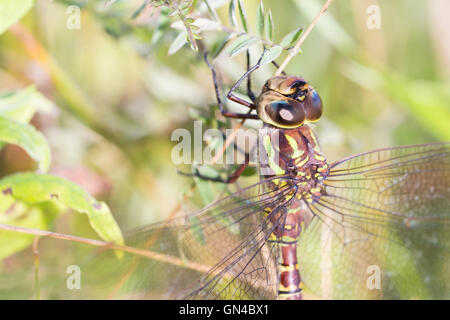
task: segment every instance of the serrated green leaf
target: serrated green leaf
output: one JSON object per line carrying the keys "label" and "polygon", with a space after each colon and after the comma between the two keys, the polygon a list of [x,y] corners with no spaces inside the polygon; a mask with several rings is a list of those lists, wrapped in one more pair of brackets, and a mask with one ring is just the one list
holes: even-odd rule
{"label": "serrated green leaf", "polygon": [[238,0],[238,6],[240,17],[240,21],[241,19],[242,26],[245,32],[248,33],[248,28],[247,17],[244,6],[242,2],[242,0]]}
{"label": "serrated green leaf", "polygon": [[265,29],[265,36],[268,41],[273,42],[274,34],[274,24],[273,22],[271,10],[269,8],[269,12],[266,14],[265,19],[264,25]]}
{"label": "serrated green leaf", "polygon": [[31,9],[34,4],[34,0],[0,0],[0,35],[4,32],[12,25],[18,21]]}
{"label": "serrated green leaf", "polygon": [[281,46],[275,46],[267,50],[262,59],[260,63],[261,67],[262,66],[271,62],[277,58],[281,53],[283,49],[282,48]]}
{"label": "serrated green leaf", "polygon": [[286,35],[283,38],[280,43],[280,47],[281,46],[284,48],[288,48],[292,47],[295,43],[300,37],[303,31],[303,28],[299,28],[290,32]]}
{"label": "serrated green leaf", "polygon": [[254,38],[251,37],[245,34],[239,37],[229,44],[227,51],[230,55],[232,57],[233,57],[249,47],[251,45],[258,41],[258,39]]}
{"label": "serrated green leaf", "polygon": [[187,31],[186,30],[182,30],[184,31],[181,31],[172,43],[169,48],[168,53],[170,55],[172,55],[181,49],[188,41],[187,35]]}
{"label": "serrated green leaf", "polygon": [[256,15],[256,27],[257,33],[261,39],[262,37],[263,39],[264,31],[264,9],[262,0],[261,0],[260,4],[258,7]]}
{"label": "serrated green leaf", "polygon": [[45,137],[32,126],[28,124],[19,122],[0,116],[0,142],[18,145],[26,151],[38,164],[39,169],[43,172],[47,171],[50,165],[50,161],[51,157],[50,152],[50,148]]}
{"label": "serrated green leaf", "polygon": [[228,11],[230,23],[233,27],[237,27],[236,9],[236,0],[231,0],[229,5],[229,9]]}
{"label": "serrated green leaf", "polygon": [[54,202],[76,211],[87,215],[91,226],[104,241],[113,241],[120,245],[124,244],[122,234],[107,205],[94,199],[88,192],[78,185],[65,179],[52,175],[46,174],[24,173],[20,173],[8,176],[0,180],[0,192],[4,195],[10,195],[15,199],[23,202],[28,205],[36,205],[48,202]]}

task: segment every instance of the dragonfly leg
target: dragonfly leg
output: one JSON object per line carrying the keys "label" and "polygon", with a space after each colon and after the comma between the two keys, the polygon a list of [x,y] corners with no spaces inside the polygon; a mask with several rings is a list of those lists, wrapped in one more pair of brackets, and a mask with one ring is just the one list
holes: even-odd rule
{"label": "dragonfly leg", "polygon": [[[217,100],[219,108],[220,111],[223,116],[231,118],[246,119],[259,119],[257,115],[246,113],[248,114],[241,113],[237,113],[224,110],[224,106],[221,98],[220,97],[219,87],[218,85],[216,73],[214,69],[210,63],[207,56],[207,53],[205,53],[204,58],[206,62],[212,73],[213,81]],[[256,108],[256,106],[251,103],[245,101],[245,100],[235,97],[240,100],[235,102],[237,102],[251,109],[250,111]],[[242,77],[240,81],[244,80],[242,79]]]}
{"label": "dragonfly leg", "polygon": [[210,177],[203,175],[199,172],[197,168],[195,169],[195,173],[188,173],[180,171],[177,171],[179,174],[187,176],[194,176],[199,178],[203,180],[217,182],[221,183],[230,184],[234,183],[240,177],[244,170],[248,167],[249,163],[249,157],[248,153],[245,153],[245,162],[238,167],[231,175],[224,179],[219,177],[215,178]]}
{"label": "dragonfly leg", "polygon": [[[252,109],[256,109],[256,105],[252,103],[250,103],[240,98],[233,94],[233,93],[240,85],[243,80],[247,78],[250,79],[250,74],[254,71],[260,67],[260,64],[264,55],[266,51],[265,47],[261,56],[255,65],[247,70],[247,71],[235,84],[229,91],[227,94],[227,98],[242,105],[246,106]],[[249,63],[249,55],[248,58],[247,62]]]}
{"label": "dragonfly leg", "polygon": [[[256,99],[256,97],[251,88],[251,76],[249,73],[247,80],[247,94],[248,96],[252,101],[254,103]],[[246,52],[247,64],[247,71],[250,70],[250,54],[248,48]]]}
{"label": "dragonfly leg", "polygon": [[[248,96],[252,101],[254,103],[256,99],[256,97],[252,90],[251,89],[251,76],[249,73],[247,81],[247,94]],[[246,51],[247,59],[247,71],[250,70],[250,57],[249,50]],[[272,63],[278,70],[279,66],[275,61],[272,61]],[[286,75],[286,72],[284,71],[281,72],[283,73],[281,74]]]}

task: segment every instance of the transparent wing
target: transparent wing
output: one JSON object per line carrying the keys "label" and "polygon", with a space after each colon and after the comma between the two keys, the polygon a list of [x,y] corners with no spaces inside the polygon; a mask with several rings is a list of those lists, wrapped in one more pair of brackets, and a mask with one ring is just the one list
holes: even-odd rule
{"label": "transparent wing", "polygon": [[327,192],[309,207],[314,215],[313,221],[300,240],[299,256],[302,263],[300,270],[306,286],[316,295],[327,298],[450,298],[450,235],[450,143],[443,143],[383,149],[354,156],[332,164],[329,176],[323,181]]}
{"label": "transparent wing", "polygon": [[[113,285],[110,289],[109,297],[137,297],[154,299],[163,298],[214,299],[276,299],[278,280],[276,270],[278,251],[276,247],[266,241],[274,228],[282,222],[287,204],[296,192],[296,188],[289,183],[289,179],[278,178],[266,180],[240,191],[209,206],[194,214],[150,226],[136,233],[127,240],[128,246],[147,250],[154,258],[144,258],[134,255],[128,257],[121,263],[115,262],[117,268],[111,275],[105,276]],[[99,263],[96,258],[99,272],[105,269],[105,263]],[[279,187],[275,187],[274,180],[288,182]],[[271,214],[266,213],[267,208],[271,208]]]}

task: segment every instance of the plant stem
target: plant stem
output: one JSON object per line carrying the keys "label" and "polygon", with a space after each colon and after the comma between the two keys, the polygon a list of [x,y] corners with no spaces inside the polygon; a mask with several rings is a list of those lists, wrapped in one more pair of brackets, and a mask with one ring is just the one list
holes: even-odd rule
{"label": "plant stem", "polygon": [[40,300],[40,287],[39,268],[39,247],[38,249],[39,236],[35,236],[33,240],[32,248],[33,252],[33,258],[35,270],[35,284],[36,296],[36,300]]}
{"label": "plant stem", "polygon": [[112,249],[122,251],[167,263],[201,272],[207,272],[211,267],[199,263],[187,261],[183,259],[168,255],[148,250],[141,249],[127,246],[123,246],[108,242],[86,238],[70,235],[35,229],[16,226],[4,224],[0,224],[0,229],[17,232],[59,239],[72,241],[100,247],[107,249]]}
{"label": "plant stem", "polygon": [[302,35],[288,55],[285,59],[281,64],[277,71],[276,70],[275,76],[279,76],[283,71],[292,58],[299,52],[300,48],[300,47],[314,27],[317,23],[321,15],[324,14],[327,9],[333,0],[327,0],[327,1],[321,9],[315,18],[309,26]]}

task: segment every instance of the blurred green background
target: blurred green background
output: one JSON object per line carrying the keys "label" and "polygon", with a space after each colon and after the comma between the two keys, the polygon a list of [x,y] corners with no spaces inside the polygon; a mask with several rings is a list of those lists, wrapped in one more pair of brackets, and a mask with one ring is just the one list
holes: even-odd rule
{"label": "blurred green background", "polygon": [[[51,110],[34,116],[32,123],[48,137],[52,153],[52,173],[65,177],[85,187],[91,194],[107,203],[122,229],[127,230],[164,219],[176,208],[193,180],[179,175],[171,159],[171,134],[175,128],[192,128],[193,114],[208,113],[215,100],[210,73],[201,56],[187,45],[171,56],[167,52],[179,32],[169,26],[177,20],[162,14],[160,8],[147,8],[135,19],[130,18],[143,1],[118,1],[107,7],[104,1],[55,1],[39,0],[23,19],[0,37],[0,89],[20,89],[32,84],[56,105]],[[383,147],[450,140],[450,40],[448,36],[450,3],[446,1],[405,0],[387,1],[352,0],[334,2],[302,46],[302,54],[295,57],[286,68],[287,73],[302,76],[314,86],[321,96],[324,104],[324,116],[315,126],[323,149],[331,162],[353,154]],[[284,1],[266,0],[263,7],[272,9],[276,41],[295,28],[308,26],[324,2],[295,0]],[[28,287],[34,283],[30,248],[3,261],[0,298],[33,298],[33,291]],[[74,250],[77,245],[45,238],[40,247],[43,278],[51,289],[52,275],[69,263],[58,252]],[[8,145],[0,154],[1,176],[31,168],[33,162],[22,149]],[[223,52],[215,61],[223,83],[228,89],[245,71],[245,55],[241,54],[232,59]],[[64,214],[56,218],[52,231],[97,238],[83,215]],[[276,70],[268,64],[253,76],[254,91],[258,92],[263,84]],[[371,29],[367,25],[372,13],[366,11],[371,4],[380,7],[381,29]],[[74,12],[69,9],[75,3],[81,7],[81,29],[70,29],[66,26]],[[224,32],[203,32],[201,46],[210,49],[211,44],[224,36]],[[253,27],[259,0],[244,1],[249,21]],[[217,9],[223,24],[228,25],[228,1],[210,1],[219,5]],[[58,298],[47,288],[44,282],[42,292],[43,298]],[[262,49],[255,45],[251,51],[254,62]],[[85,246],[79,251],[84,252],[90,249]],[[285,52],[276,61],[282,61]]]}

